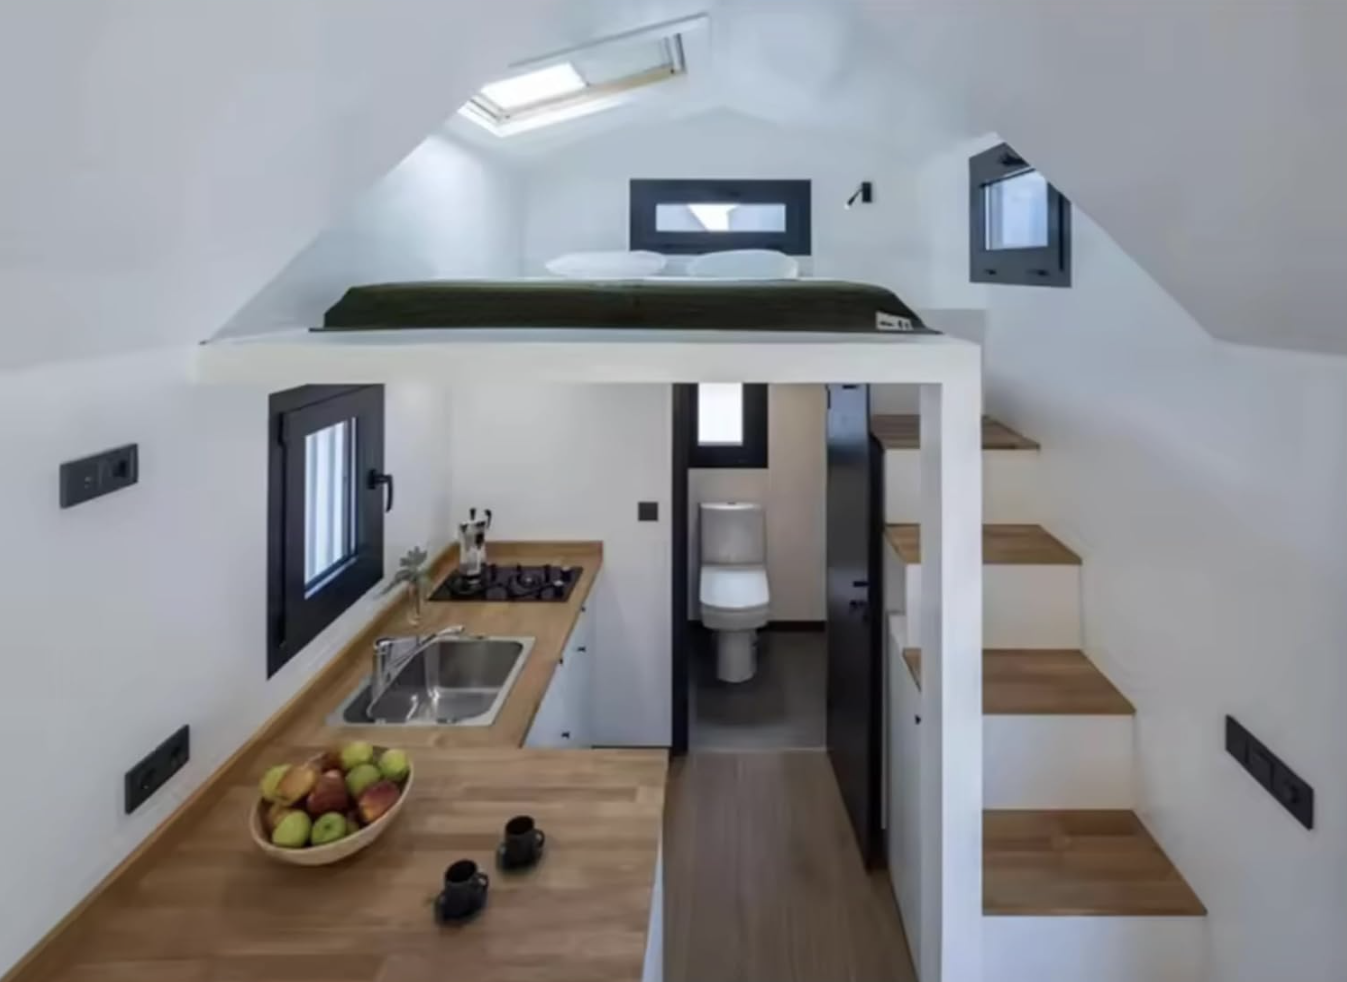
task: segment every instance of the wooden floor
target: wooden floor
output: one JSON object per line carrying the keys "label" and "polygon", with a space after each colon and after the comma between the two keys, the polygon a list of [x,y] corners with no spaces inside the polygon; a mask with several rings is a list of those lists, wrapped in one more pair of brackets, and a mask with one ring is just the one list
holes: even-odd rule
{"label": "wooden floor", "polygon": [[[1040,649],[988,649],[983,651],[983,712],[989,715],[1133,715],[1134,707],[1082,652],[1074,650]],[[903,656],[917,685],[921,687],[921,649],[904,649]]]}
{"label": "wooden floor", "polygon": [[915,982],[899,916],[884,872],[865,872],[825,752],[696,753],[673,763],[668,786],[665,835],[665,977],[670,982],[842,982],[848,980]]}
{"label": "wooden floor", "polygon": [[[1041,526],[1030,524],[989,524],[983,526],[983,565],[1081,565],[1081,558]],[[887,540],[906,564],[921,564],[920,525],[913,523],[886,525]]]}
{"label": "wooden floor", "polygon": [[[915,450],[920,448],[920,416],[915,414],[877,415],[871,418],[871,431],[886,450]],[[1039,450],[1039,444],[991,418],[984,416],[982,422],[982,450]]]}
{"label": "wooden floor", "polygon": [[1202,916],[1206,908],[1133,812],[1124,810],[1039,811],[1029,810],[989,810],[984,813],[984,912],[990,915],[1050,915]]}

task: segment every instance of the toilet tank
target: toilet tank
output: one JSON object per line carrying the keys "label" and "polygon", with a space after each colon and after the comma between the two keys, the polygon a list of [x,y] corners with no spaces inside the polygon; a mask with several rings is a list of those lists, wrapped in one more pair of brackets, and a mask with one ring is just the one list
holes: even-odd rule
{"label": "toilet tank", "polygon": [[701,552],[700,559],[701,565],[765,565],[765,526],[763,508],[759,504],[726,502],[722,503],[703,503],[699,506]]}

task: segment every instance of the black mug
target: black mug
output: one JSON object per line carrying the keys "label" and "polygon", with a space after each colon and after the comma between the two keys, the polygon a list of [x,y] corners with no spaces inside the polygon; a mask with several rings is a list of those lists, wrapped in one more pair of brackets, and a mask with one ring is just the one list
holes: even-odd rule
{"label": "black mug", "polygon": [[504,865],[510,867],[521,867],[531,865],[537,861],[541,854],[546,838],[542,830],[537,828],[533,818],[525,814],[511,819],[505,826],[503,853]]}
{"label": "black mug", "polygon": [[444,888],[437,901],[437,913],[442,920],[451,920],[466,917],[480,909],[485,902],[489,881],[487,874],[479,870],[475,862],[466,859],[455,862],[447,868],[444,877]]}

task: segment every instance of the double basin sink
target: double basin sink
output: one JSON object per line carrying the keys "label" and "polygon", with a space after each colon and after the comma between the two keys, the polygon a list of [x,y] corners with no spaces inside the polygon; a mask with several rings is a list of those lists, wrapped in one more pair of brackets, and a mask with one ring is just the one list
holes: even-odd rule
{"label": "double basin sink", "polygon": [[[533,648],[534,639],[521,637],[481,637],[462,634],[422,638],[385,639],[381,644],[402,645],[402,654],[376,662],[375,672],[350,694],[328,719],[329,725],[394,725],[487,726],[493,723]],[[381,676],[383,683],[376,694],[375,678]]]}

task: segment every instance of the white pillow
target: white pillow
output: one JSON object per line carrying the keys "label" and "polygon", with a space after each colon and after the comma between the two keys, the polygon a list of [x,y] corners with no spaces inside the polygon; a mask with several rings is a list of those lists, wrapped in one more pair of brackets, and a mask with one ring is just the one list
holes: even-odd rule
{"label": "white pillow", "polygon": [[701,255],[688,264],[688,274],[693,277],[760,280],[791,279],[800,278],[799,263],[795,258],[777,251],[760,249],[745,249],[714,252]]}
{"label": "white pillow", "polygon": [[645,251],[609,252],[595,251],[573,253],[560,256],[546,263],[546,269],[556,276],[574,279],[606,280],[639,279],[655,276],[665,268],[666,257],[657,253]]}

